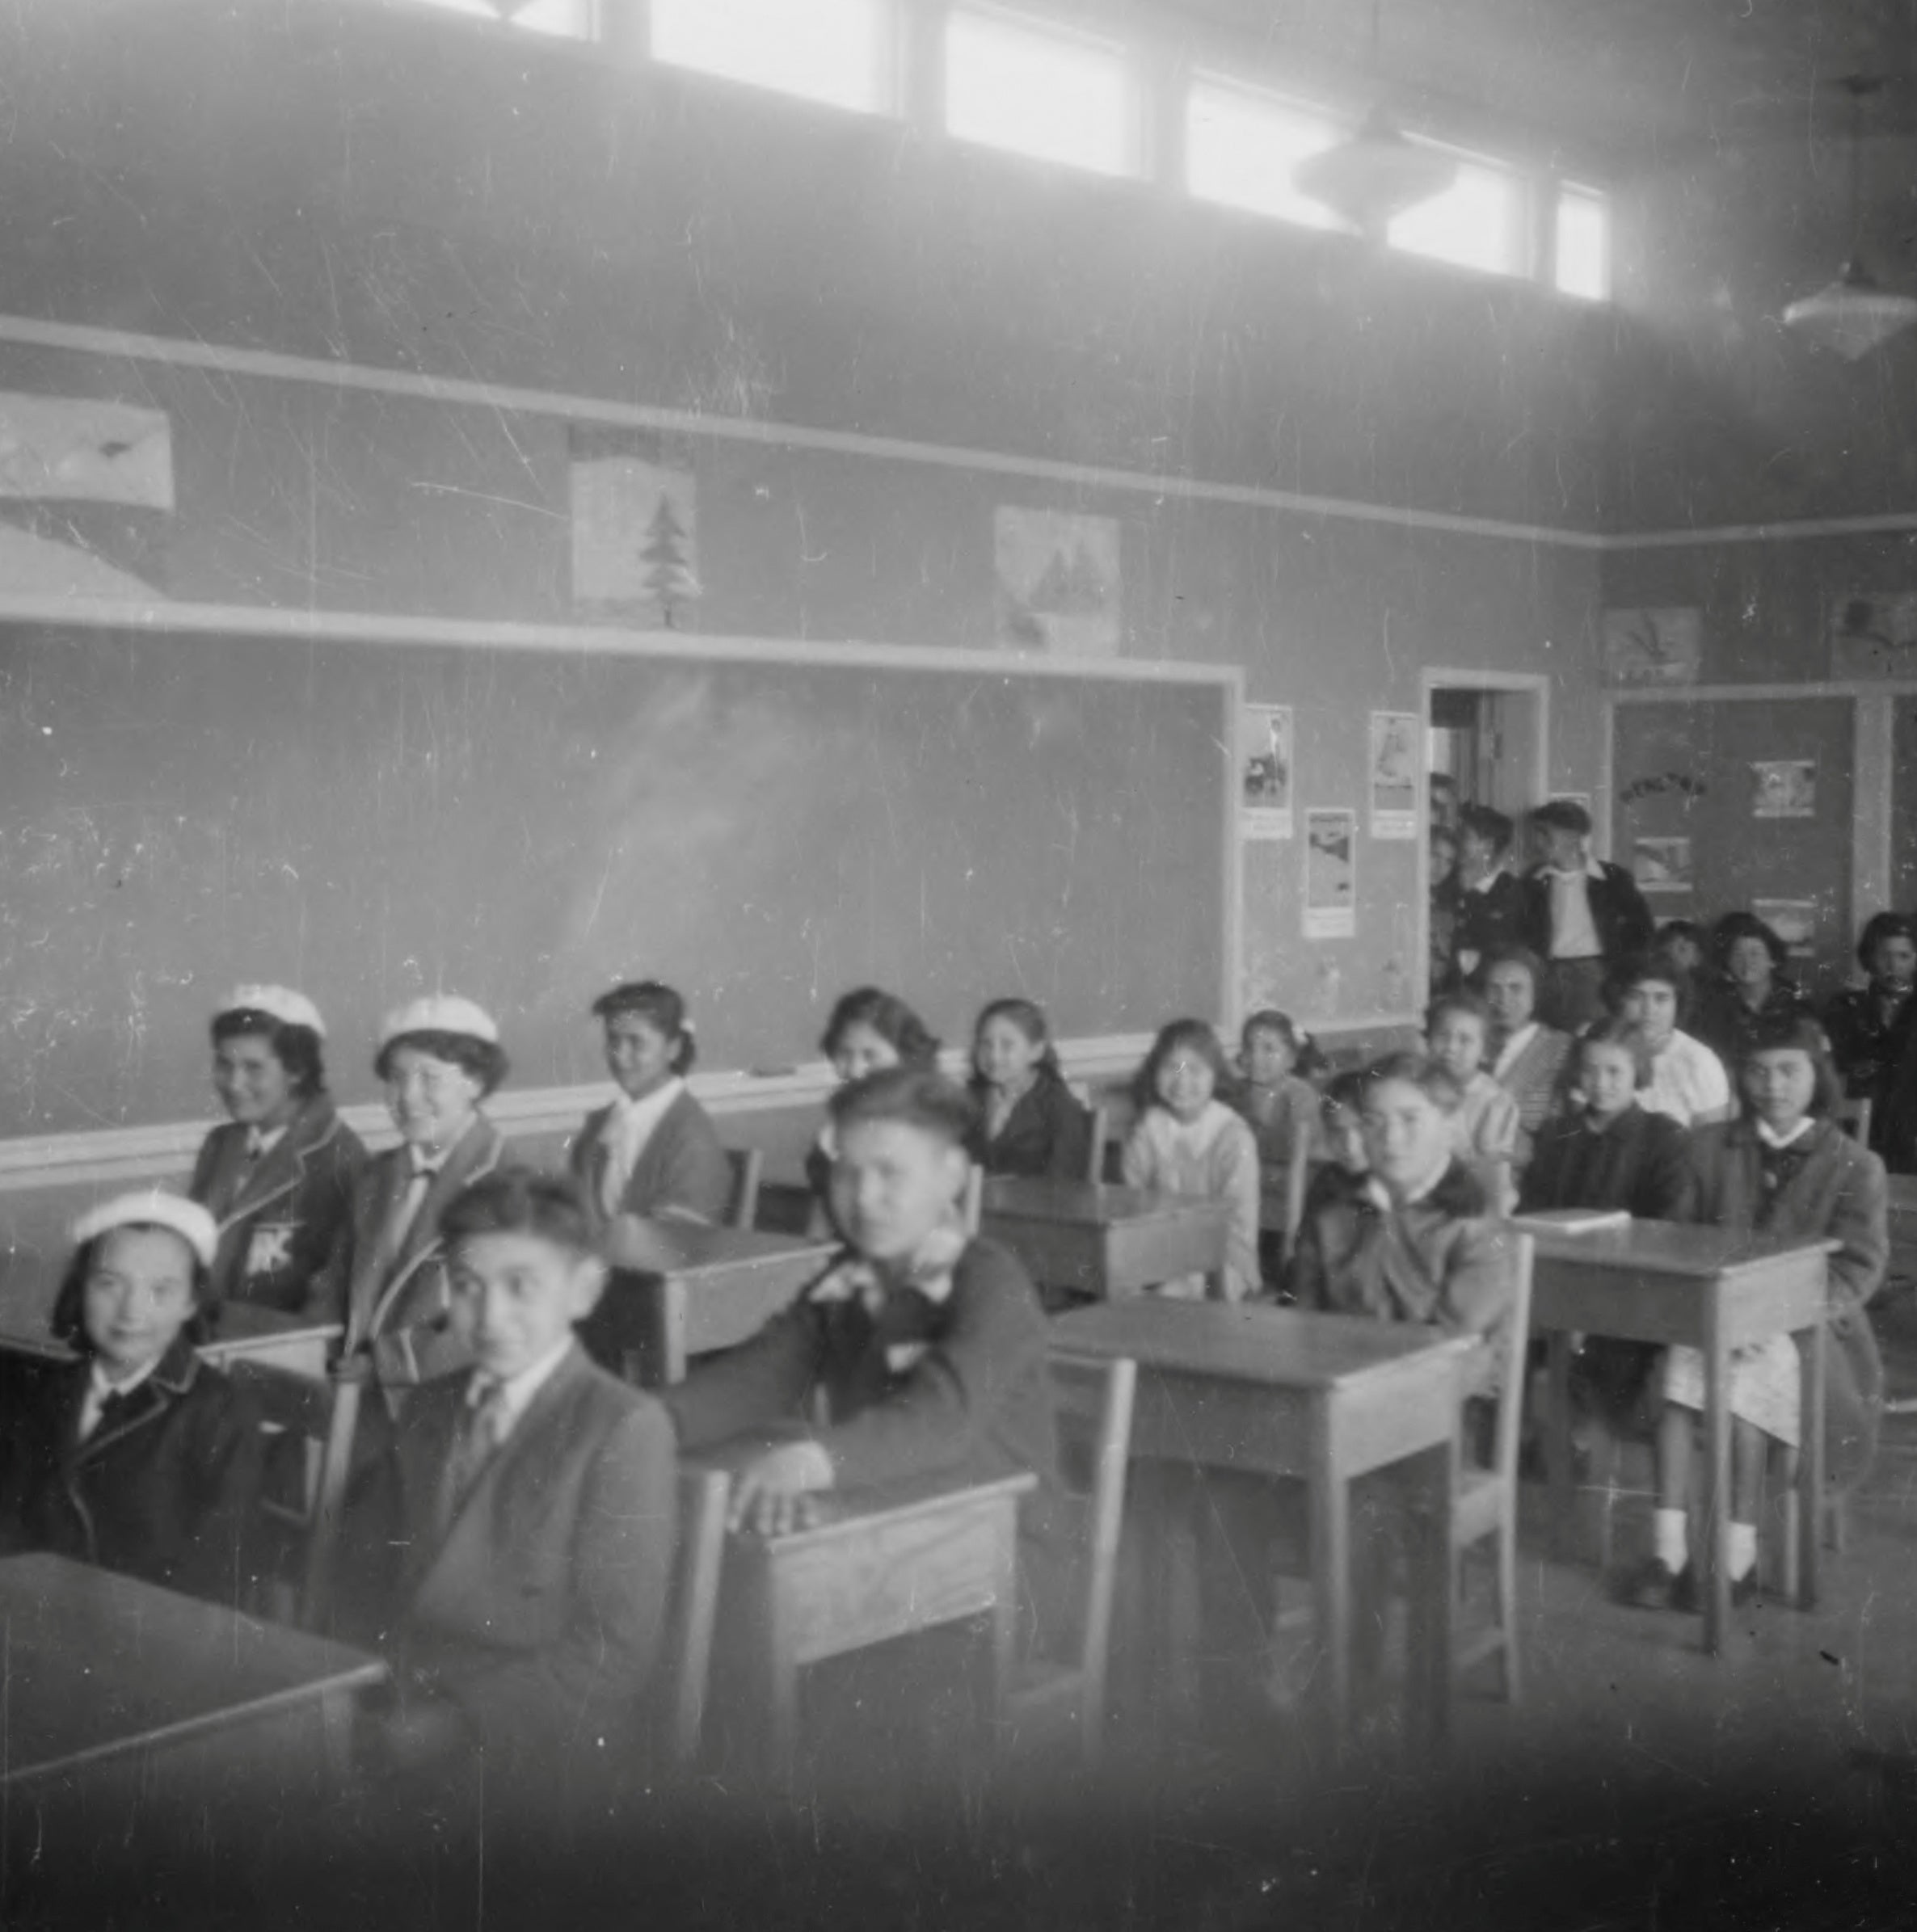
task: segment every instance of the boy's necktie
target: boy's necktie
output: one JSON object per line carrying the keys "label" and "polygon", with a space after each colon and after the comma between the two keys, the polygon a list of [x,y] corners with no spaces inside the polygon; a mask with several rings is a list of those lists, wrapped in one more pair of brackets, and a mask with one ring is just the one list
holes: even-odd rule
{"label": "boy's necktie", "polygon": [[460,1426],[448,1463],[444,1488],[446,1515],[450,1520],[503,1440],[507,1409],[503,1384],[489,1380],[463,1407]]}

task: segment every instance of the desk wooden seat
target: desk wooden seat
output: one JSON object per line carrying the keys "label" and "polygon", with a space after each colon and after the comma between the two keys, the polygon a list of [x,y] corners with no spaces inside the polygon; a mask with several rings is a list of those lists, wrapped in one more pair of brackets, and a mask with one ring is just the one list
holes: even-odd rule
{"label": "desk wooden seat", "polygon": [[1704,1354],[1705,1399],[1703,1484],[1707,1532],[1699,1551],[1707,1651],[1721,1652],[1730,1623],[1728,1547],[1731,1438],[1728,1390],[1730,1352],[1781,1332],[1798,1337],[1802,1364],[1802,1452],[1799,1466],[1798,1602],[1806,1607],[1816,1602],[1824,1454],[1824,1357],[1828,1290],[1826,1258],[1837,1243],[1782,1239],[1708,1227],[1637,1220],[1572,1234],[1544,1222],[1519,1222],[1536,1239],[1531,1328],[1548,1335],[1551,1402],[1545,1437],[1553,1520],[1561,1545],[1575,1516],[1570,1438],[1570,1358],[1573,1333],[1582,1332],[1664,1345],[1691,1345]]}
{"label": "desk wooden seat", "polygon": [[1229,1206],[1219,1200],[1093,1183],[999,1176],[985,1181],[982,1204],[983,1231],[1016,1252],[1034,1281],[1049,1286],[1067,1286],[1103,1299],[1119,1299],[1189,1273],[1220,1274],[1224,1264]]}
{"label": "desk wooden seat", "polygon": [[1410,1593],[1414,1712],[1435,1745],[1447,1734],[1451,1669],[1450,1551],[1461,1371],[1475,1345],[1425,1328],[1253,1304],[1200,1303],[1142,1299],[1072,1311],[1053,1322],[1055,1347],[1079,1356],[1133,1357],[1139,1366],[1131,1443],[1132,1457],[1301,1480],[1309,1486],[1311,1580],[1318,1627],[1325,1635],[1328,1662],[1320,1690],[1333,1740],[1349,1736],[1351,1711],[1351,1486],[1362,1475],[1392,1467],[1414,1497],[1418,1525]]}

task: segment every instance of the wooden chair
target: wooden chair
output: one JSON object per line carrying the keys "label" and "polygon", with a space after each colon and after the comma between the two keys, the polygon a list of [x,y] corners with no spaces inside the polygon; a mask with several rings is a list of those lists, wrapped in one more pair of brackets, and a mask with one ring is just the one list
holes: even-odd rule
{"label": "wooden chair", "polygon": [[1461,1468],[1452,1508],[1451,1572],[1454,1597],[1463,1597],[1464,1557],[1477,1543],[1496,1538],[1494,1620],[1491,1627],[1457,1646],[1453,1669],[1459,1673],[1494,1655],[1500,1659],[1503,1695],[1514,1704],[1519,1696],[1519,1674],[1517,1639],[1516,1543],[1519,1459],[1532,1283],[1534,1242],[1531,1235],[1507,1232],[1503,1238],[1511,1244],[1516,1280],[1510,1314],[1503,1336],[1490,1355],[1498,1375],[1491,1469]]}
{"label": "wooden chair", "polygon": [[739,1229],[752,1229],[756,1223],[764,1163],[763,1150],[756,1148],[733,1148],[726,1150],[733,1172],[734,1191],[726,1220],[727,1226]]}
{"label": "wooden chair", "polygon": [[1855,1098],[1847,1097],[1839,1099],[1832,1109],[1831,1118],[1860,1146],[1868,1147],[1869,1144],[1874,1104],[1869,1096]]}
{"label": "wooden chair", "polygon": [[1062,1434],[1067,1449],[1089,1449],[1089,1488],[1074,1492],[1068,1476],[1064,1504],[1083,1567],[1076,1656],[1071,1660],[1030,1659],[1015,1674],[1005,1704],[1010,1733],[1016,1744],[1075,1720],[1085,1768],[1096,1770],[1102,1755],[1106,1682],[1118,1551],[1123,1513],[1137,1367],[1130,1358],[1100,1359],[1054,1353],[1050,1360]]}
{"label": "wooden chair", "polygon": [[227,1370],[236,1386],[252,1395],[271,1442],[284,1442],[299,1453],[280,1466],[291,1469],[295,1493],[276,1492],[270,1481],[259,1507],[263,1519],[289,1534],[299,1553],[297,1585],[283,1576],[267,1581],[268,1613],[315,1631],[325,1631],[331,1607],[334,1568],[367,1366],[361,1359],[348,1358],[322,1379],[257,1362],[235,1361]]}
{"label": "wooden chair", "polygon": [[1086,1163],[1084,1179],[1095,1185],[1102,1179],[1109,1117],[1107,1109],[1102,1105],[1090,1109]]}
{"label": "wooden chair", "polygon": [[669,1698],[662,1707],[660,1736],[668,1760],[676,1769],[688,1769],[696,1759],[702,1731],[723,1555],[730,1477],[721,1470],[682,1468],[678,1476],[678,1534],[672,1587],[659,1675]]}

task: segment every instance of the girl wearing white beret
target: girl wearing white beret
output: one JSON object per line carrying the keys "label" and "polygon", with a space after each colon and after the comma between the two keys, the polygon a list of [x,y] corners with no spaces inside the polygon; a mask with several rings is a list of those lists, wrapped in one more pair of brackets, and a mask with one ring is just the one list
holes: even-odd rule
{"label": "girl wearing white beret", "polygon": [[262,1436],[251,1399],[196,1353],[193,1318],[204,1301],[218,1237],[206,1209],[178,1195],[156,1190],[124,1195],[93,1210],[73,1227],[74,1253],[53,1310],[53,1332],[78,1352],[73,1364],[52,1363],[27,1382],[6,1408],[0,1447],[0,1552],[44,1549],[224,1602],[244,1594],[251,1569],[248,1551],[260,1478]]}
{"label": "girl wearing white beret", "polygon": [[454,995],[434,995],[414,1001],[389,1016],[381,1029],[373,1067],[386,1084],[387,1105],[403,1142],[369,1163],[355,1186],[346,1349],[369,1356],[374,1379],[386,1394],[387,1412],[396,1416],[411,1386],[470,1366],[470,1354],[449,1324],[451,1299],[439,1220],[446,1206],[470,1183],[501,1164],[506,1145],[480,1106],[504,1077],[508,1064],[493,1018],[474,1002]]}
{"label": "girl wearing white beret", "polygon": [[211,1299],[246,1301],[331,1321],[343,1320],[352,1187],[367,1159],[360,1140],[338,1117],[326,1089],[323,1021],[311,1000],[287,987],[255,984],[234,988],[211,1023],[214,1085],[230,1118],[203,1142],[187,1193],[215,1217],[220,1238],[211,1272]]}

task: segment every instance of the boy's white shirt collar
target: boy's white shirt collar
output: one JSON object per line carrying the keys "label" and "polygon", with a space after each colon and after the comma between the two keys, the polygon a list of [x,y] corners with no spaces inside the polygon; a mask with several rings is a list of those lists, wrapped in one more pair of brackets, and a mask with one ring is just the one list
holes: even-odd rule
{"label": "boy's white shirt collar", "polygon": [[1814,1117],[1805,1114],[1789,1133],[1780,1135],[1761,1117],[1753,1116],[1753,1126],[1759,1139],[1774,1150],[1782,1150],[1793,1145],[1812,1129],[1814,1124]]}
{"label": "boy's white shirt collar", "polygon": [[508,1436],[543,1386],[547,1383],[575,1344],[570,1332],[564,1340],[545,1356],[512,1377],[502,1381],[476,1370],[466,1392],[466,1407],[476,1408],[490,1387],[498,1389],[499,1403],[495,1439],[502,1441]]}

